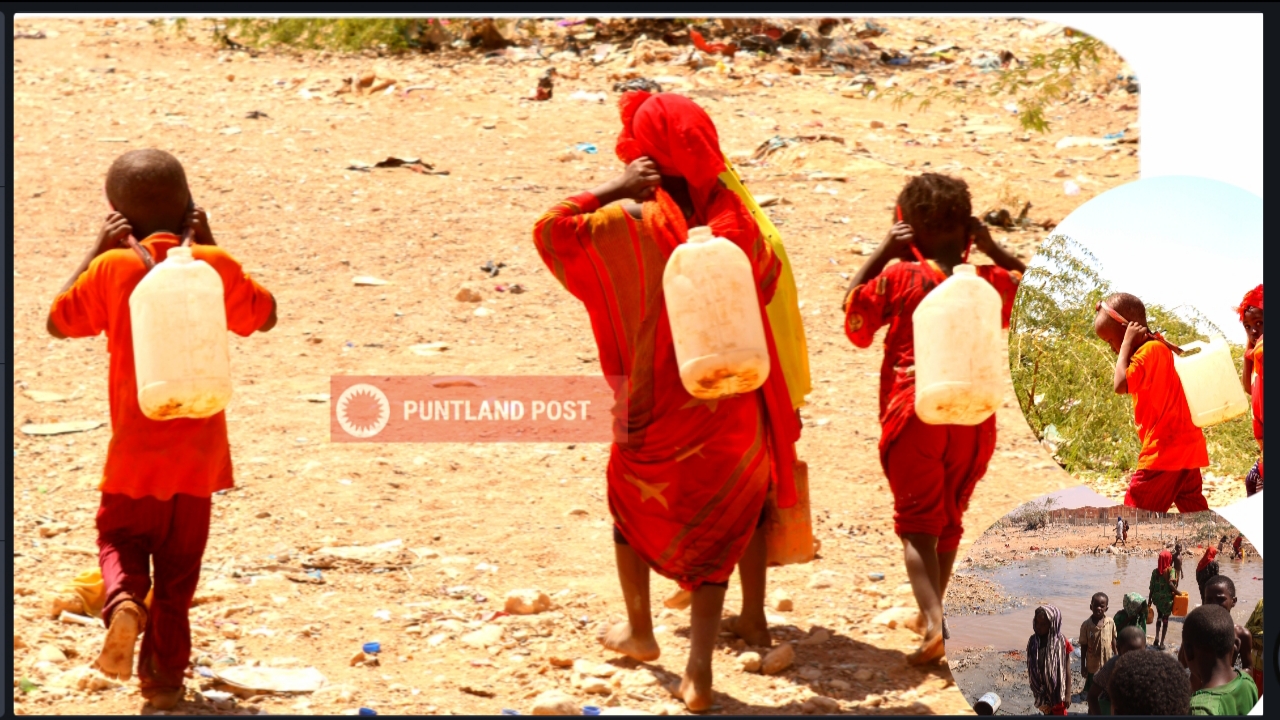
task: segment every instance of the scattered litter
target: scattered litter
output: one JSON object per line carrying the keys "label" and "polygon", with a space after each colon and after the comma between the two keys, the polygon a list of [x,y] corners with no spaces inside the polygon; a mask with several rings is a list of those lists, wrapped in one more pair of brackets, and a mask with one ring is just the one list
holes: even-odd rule
{"label": "scattered litter", "polygon": [[1080,186],[1070,180],[1065,181],[1063,186],[1064,192],[1068,196],[1075,196],[1080,194],[1081,190]]}
{"label": "scattered litter", "polygon": [[223,135],[233,135],[241,133],[241,128],[234,126],[230,126],[218,132]]}
{"label": "scattered litter", "polygon": [[880,572],[872,572],[867,575],[873,581],[882,581],[885,577],[884,573]]}
{"label": "scattered litter", "polygon": [[418,158],[406,158],[391,156],[383,160],[373,164],[357,160],[350,161],[346,169],[363,172],[369,172],[374,168],[397,168],[404,167],[421,174],[432,175],[449,175],[449,171],[437,171],[434,164],[426,162]]}
{"label": "scattered litter", "polygon": [[[1067,136],[1058,141],[1055,145],[1055,149],[1063,149],[1079,147],[1102,147],[1114,144],[1118,138],[1109,135],[1102,138],[1098,138]],[[1122,136],[1123,132],[1118,135]]]}
{"label": "scattered litter", "polygon": [[297,668],[237,666],[214,672],[215,679],[237,690],[259,693],[310,693],[319,690],[326,682],[325,676],[313,667]]}
{"label": "scattered litter", "polygon": [[316,403],[326,403],[330,401],[330,397],[328,393],[315,393],[313,394],[305,394],[297,397],[300,400]]}
{"label": "scattered litter", "polygon": [[13,39],[45,39],[46,35],[44,31],[15,31],[13,35]]}
{"label": "scattered litter", "polygon": [[549,67],[539,79],[538,84],[531,99],[538,101],[546,101],[552,98],[554,89],[553,82],[556,72],[554,67]]}
{"label": "scattered litter", "polygon": [[95,429],[104,425],[103,421],[82,420],[43,424],[27,424],[22,426],[21,431],[26,435],[45,436],[85,432]]}
{"label": "scattered litter", "polygon": [[604,103],[607,99],[607,94],[603,92],[593,93],[581,90],[573,92],[570,96],[570,99],[579,101],[588,102]]}
{"label": "scattered litter", "polygon": [[495,264],[492,260],[488,260],[484,265],[480,266],[480,270],[487,273],[491,279],[499,274],[501,268],[507,267],[504,262],[499,262]]}
{"label": "scattered litter", "polygon": [[409,347],[409,351],[416,355],[425,356],[431,356],[438,355],[448,350],[448,344],[443,342],[432,342],[434,343],[416,344]]}
{"label": "scattered litter", "polygon": [[577,143],[574,148],[580,152],[591,155],[597,154],[598,150],[597,146],[592,143]]}
{"label": "scattered litter", "polygon": [[256,110],[253,110],[246,113],[245,117],[248,119],[256,119],[269,118],[269,116],[264,112]]}
{"label": "scattered litter", "polygon": [[357,286],[383,286],[389,284],[389,281],[370,276],[358,276],[353,279],[353,283]]}
{"label": "scattered litter", "polygon": [[612,86],[613,91],[623,93],[633,91],[642,91],[656,94],[662,92],[662,86],[656,81],[646,78],[637,78],[618,82]]}
{"label": "scattered litter", "polygon": [[378,654],[381,650],[380,642],[374,641],[367,642],[362,645],[362,651],[367,654]]}

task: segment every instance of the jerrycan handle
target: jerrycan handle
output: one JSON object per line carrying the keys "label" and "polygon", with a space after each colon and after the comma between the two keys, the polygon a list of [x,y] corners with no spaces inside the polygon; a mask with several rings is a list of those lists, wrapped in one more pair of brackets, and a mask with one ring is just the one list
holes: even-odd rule
{"label": "jerrycan handle", "polygon": [[707,242],[714,238],[712,231],[708,226],[698,226],[689,229],[686,243],[693,244]]}

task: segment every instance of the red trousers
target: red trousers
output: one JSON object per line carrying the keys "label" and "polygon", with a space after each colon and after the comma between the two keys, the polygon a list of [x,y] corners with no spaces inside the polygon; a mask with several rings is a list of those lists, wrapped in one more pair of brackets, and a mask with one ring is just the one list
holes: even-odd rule
{"label": "red trousers", "polygon": [[143,634],[136,671],[145,697],[148,691],[179,688],[190,660],[191,640],[188,613],[197,585],[210,525],[211,499],[178,494],[164,501],[149,497],[136,499],[120,494],[103,494],[96,521],[98,533],[99,560],[106,593],[103,620],[109,627],[113,612],[122,602],[131,601],[141,607],[154,583],[154,591]]}
{"label": "red trousers", "polygon": [[1137,470],[1130,476],[1130,484],[1124,500],[1124,505],[1154,512],[1167,512],[1175,504],[1181,514],[1205,511],[1210,509],[1202,491],[1202,476],[1199,468],[1178,470]]}
{"label": "red trousers", "polygon": [[937,552],[943,553],[956,551],[963,533],[962,518],[978,480],[984,475],[995,447],[994,421],[975,426],[930,425],[913,416],[885,451],[882,460],[894,499],[895,534],[922,534],[938,537]]}

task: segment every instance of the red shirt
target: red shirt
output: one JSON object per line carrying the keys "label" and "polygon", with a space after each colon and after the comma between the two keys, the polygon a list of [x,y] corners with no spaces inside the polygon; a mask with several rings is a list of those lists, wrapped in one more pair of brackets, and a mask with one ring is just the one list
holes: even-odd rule
{"label": "red shirt", "polygon": [[1254,377],[1251,386],[1251,392],[1254,436],[1258,440],[1263,440],[1263,343],[1261,337],[1250,352],[1253,360]]}
{"label": "red shirt", "polygon": [[[50,317],[66,337],[91,337],[106,331],[110,356],[109,393],[112,434],[100,488],[103,493],[120,493],[136,499],[147,496],[166,500],[179,493],[205,498],[234,484],[224,412],[204,419],[151,420],[142,414],[138,401],[129,302],[132,291],[148,271],[132,249],[113,249],[95,258],[71,288],[54,300]],[[211,265],[223,281],[228,329],[244,337],[259,329],[268,319],[275,304],[270,293],[248,277],[238,262],[220,247],[195,245],[192,256]],[[158,232],[142,242],[158,264],[179,241],[178,236]]]}
{"label": "red shirt", "polygon": [[[851,291],[846,311],[845,332],[857,347],[866,348],[870,346],[878,329],[888,323],[880,385],[880,412],[883,429],[881,444],[882,451],[894,439],[914,413],[914,355],[912,314],[927,294],[940,283],[937,269],[916,262],[902,261],[887,267],[875,278]],[[976,272],[997,290],[1002,300],[1002,327],[1007,328],[1021,275],[992,265],[979,265]],[[987,421],[994,424],[994,416]]]}
{"label": "red shirt", "polygon": [[1133,355],[1126,373],[1128,391],[1134,398],[1135,423],[1142,444],[1137,465],[1137,470],[1181,470],[1208,466],[1206,442],[1202,430],[1193,424],[1182,384],[1175,370],[1173,353],[1165,344],[1158,341],[1145,342]]}

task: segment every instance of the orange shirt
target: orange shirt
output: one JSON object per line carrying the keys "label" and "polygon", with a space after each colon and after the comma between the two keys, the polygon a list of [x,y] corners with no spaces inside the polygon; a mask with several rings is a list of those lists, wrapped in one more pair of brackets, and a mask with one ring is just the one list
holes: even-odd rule
{"label": "orange shirt", "polygon": [[1251,387],[1254,437],[1259,440],[1263,440],[1263,341],[1260,337],[1250,353],[1254,363],[1254,376]]}
{"label": "orange shirt", "polygon": [[1208,467],[1206,443],[1202,430],[1193,424],[1183,388],[1174,366],[1173,352],[1159,340],[1146,343],[1133,354],[1126,375],[1129,393],[1134,397],[1135,424],[1142,444],[1137,466],[1138,470],[1175,470]]}
{"label": "orange shirt", "polygon": [[[143,262],[132,249],[113,249],[95,258],[70,289],[55,299],[50,314],[57,327],[68,337],[91,337],[106,331],[109,355],[109,394],[112,434],[100,489],[105,493],[120,493],[135,498],[151,496],[165,501],[178,493],[204,498],[233,485],[225,412],[203,419],[151,420],[141,413],[138,401],[129,304],[130,294],[147,272]],[[246,275],[239,263],[220,247],[194,245],[193,256],[211,265],[223,281],[228,329],[242,336],[249,336],[266,322],[273,308],[273,296]],[[158,232],[142,242],[158,264],[179,241],[178,236]]]}

